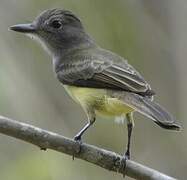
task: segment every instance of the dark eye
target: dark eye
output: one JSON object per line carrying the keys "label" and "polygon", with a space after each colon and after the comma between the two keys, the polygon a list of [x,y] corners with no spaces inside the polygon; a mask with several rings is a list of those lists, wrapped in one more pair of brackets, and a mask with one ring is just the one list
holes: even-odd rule
{"label": "dark eye", "polygon": [[62,25],[60,21],[58,20],[54,20],[53,22],[52,20],[51,26],[54,28],[59,29]]}

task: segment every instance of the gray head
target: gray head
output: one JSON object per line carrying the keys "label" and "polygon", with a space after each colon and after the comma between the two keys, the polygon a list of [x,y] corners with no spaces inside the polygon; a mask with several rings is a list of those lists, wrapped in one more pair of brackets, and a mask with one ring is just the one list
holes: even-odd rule
{"label": "gray head", "polygon": [[52,10],[47,10],[41,13],[32,23],[28,24],[21,24],[15,25],[10,27],[10,29],[18,32],[24,33],[38,39],[47,49],[52,55],[56,55],[58,53],[63,53],[67,51],[67,50],[91,46],[95,44],[92,40],[85,32],[81,22],[79,18],[75,16],[72,12],[66,10],[60,9],[50,9]]}

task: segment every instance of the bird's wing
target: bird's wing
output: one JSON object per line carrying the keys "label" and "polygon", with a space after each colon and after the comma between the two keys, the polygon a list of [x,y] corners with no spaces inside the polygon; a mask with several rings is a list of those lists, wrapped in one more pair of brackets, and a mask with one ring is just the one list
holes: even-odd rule
{"label": "bird's wing", "polygon": [[57,72],[57,76],[60,81],[64,84],[76,86],[80,87],[101,88],[116,90],[132,92],[139,94],[143,96],[151,96],[155,93],[151,90],[149,85],[135,69],[131,66],[124,59],[124,62],[117,63],[110,61],[97,60],[91,59],[93,60],[88,60],[84,59],[84,60],[77,61],[72,63],[61,64],[58,69]]}

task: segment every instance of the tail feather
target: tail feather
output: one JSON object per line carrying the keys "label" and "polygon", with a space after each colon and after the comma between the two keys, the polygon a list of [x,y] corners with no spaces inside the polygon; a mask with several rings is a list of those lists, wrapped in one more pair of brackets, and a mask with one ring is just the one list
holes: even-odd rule
{"label": "tail feather", "polygon": [[149,98],[143,97],[133,93],[128,93],[125,97],[124,101],[126,103],[137,111],[146,116],[151,118],[155,123],[161,127],[166,129],[175,130],[179,131],[181,127],[177,124],[174,122],[176,121],[174,117],[170,114],[162,107],[158,104],[150,100]]}

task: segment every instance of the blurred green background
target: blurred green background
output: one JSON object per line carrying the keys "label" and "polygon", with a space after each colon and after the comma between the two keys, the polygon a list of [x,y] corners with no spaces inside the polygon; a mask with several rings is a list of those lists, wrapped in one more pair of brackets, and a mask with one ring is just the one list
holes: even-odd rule
{"label": "blurred green background", "polygon": [[[138,114],[135,115],[135,125],[132,142],[132,159],[180,179],[186,179],[187,159],[187,133],[186,129],[187,105],[187,74],[186,70],[187,64],[186,58],[187,54],[187,25],[186,21],[187,13],[187,1],[183,0],[178,1],[172,0],[70,0],[31,0],[0,0],[0,114],[56,132],[69,137],[73,137],[78,130],[82,127],[86,120],[85,115],[80,107],[71,100],[65,92],[60,84],[55,78],[52,68],[51,58],[47,54],[39,45],[21,34],[8,31],[10,25],[32,21],[39,12],[50,8],[59,7],[71,10],[77,14],[82,20],[87,30],[96,40],[96,42],[105,48],[113,51],[128,59],[131,64],[136,67],[150,84],[157,94],[155,100],[164,106],[176,117],[183,127],[183,131],[179,133],[163,130],[146,118]],[[74,179],[81,180],[116,179],[114,180],[124,179],[120,175],[100,168],[86,162],[79,160],[72,161],[72,157],[52,151],[48,150],[44,152],[33,146],[0,134],[0,180],[32,180],[36,179],[41,180],[69,180]],[[126,142],[127,136],[126,126],[117,124],[113,121],[98,118],[94,126],[88,131],[84,137],[85,142],[110,150],[120,153],[123,153]]]}

